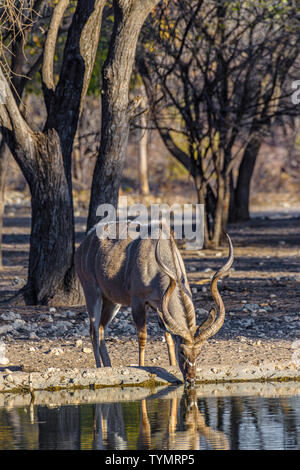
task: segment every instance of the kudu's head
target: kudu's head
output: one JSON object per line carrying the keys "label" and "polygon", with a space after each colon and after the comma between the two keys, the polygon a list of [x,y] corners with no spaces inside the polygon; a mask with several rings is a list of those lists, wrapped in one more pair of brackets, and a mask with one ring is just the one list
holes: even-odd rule
{"label": "kudu's head", "polygon": [[[217,308],[212,308],[207,319],[200,325],[196,327],[196,319],[195,310],[190,291],[185,284],[187,283],[185,274],[178,267],[183,266],[183,262],[174,240],[171,236],[171,243],[173,258],[176,269],[176,274],[171,271],[163,262],[160,256],[159,249],[159,239],[156,245],[156,260],[161,269],[169,278],[169,285],[162,298],[160,310],[158,308],[158,313],[165,326],[172,336],[175,344],[175,351],[178,364],[183,376],[186,385],[194,385],[196,377],[196,362],[205,341],[217,333],[224,323],[225,315],[225,308],[217,286],[217,282],[222,276],[228,272],[234,261],[232,241],[227,233],[229,248],[229,256],[227,261],[224,266],[215,273],[210,284],[211,292]],[[177,285],[181,299],[181,307],[176,311],[169,311],[169,301]]]}

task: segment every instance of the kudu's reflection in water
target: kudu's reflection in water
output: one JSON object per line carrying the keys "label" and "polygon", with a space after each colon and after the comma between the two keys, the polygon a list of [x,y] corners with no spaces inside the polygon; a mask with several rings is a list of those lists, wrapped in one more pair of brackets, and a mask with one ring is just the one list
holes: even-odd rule
{"label": "kudu's reflection in water", "polygon": [[100,450],[105,450],[109,449],[118,450],[125,450],[128,448],[128,444],[123,417],[122,408],[120,403],[104,403],[95,405],[93,437],[93,448]]}
{"label": "kudu's reflection in water", "polygon": [[[229,450],[229,442],[225,434],[206,425],[203,414],[198,410],[196,389],[185,390],[181,398],[176,397],[160,399],[154,417],[149,419],[147,407],[153,399],[143,399],[140,403],[140,421],[136,425],[139,430],[136,445],[137,450],[148,450],[152,449],[163,450],[200,450],[203,437],[206,443],[205,448],[224,450]],[[120,403],[95,405],[94,422],[94,449],[107,449],[124,450],[129,448],[128,436],[126,430],[127,426],[124,422],[122,407]],[[131,429],[135,427],[135,423],[130,423]]]}

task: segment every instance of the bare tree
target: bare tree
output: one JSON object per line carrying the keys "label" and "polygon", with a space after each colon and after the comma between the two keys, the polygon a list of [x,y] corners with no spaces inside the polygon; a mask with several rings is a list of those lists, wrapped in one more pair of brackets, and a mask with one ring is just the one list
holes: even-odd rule
{"label": "bare tree", "polygon": [[87,227],[91,228],[98,220],[96,213],[98,205],[105,203],[110,203],[117,206],[119,188],[125,157],[129,131],[129,124],[140,101],[138,97],[130,103],[128,95],[130,80],[135,58],[136,47],[140,31],[145,20],[148,15],[158,2],[158,0],[114,0],[114,26],[109,49],[102,73],[103,84],[102,91],[102,122],[100,148],[94,171]]}
{"label": "bare tree", "polygon": [[[45,2],[40,0],[34,2],[33,7],[28,10],[16,10],[8,3],[0,8],[1,25],[0,32],[0,59],[2,64],[9,74],[9,82],[13,94],[18,105],[22,105],[21,98],[26,82],[25,74],[28,79],[35,73],[41,61],[41,54],[36,58],[34,55],[34,60],[29,61],[24,54],[24,47],[29,34]],[[10,153],[9,147],[6,145],[5,140],[1,138],[0,149],[0,267],[2,267],[2,233],[4,208],[5,186],[6,177]],[[11,61],[8,63],[7,56],[11,56]]]}
{"label": "bare tree", "polygon": [[[182,0],[161,3],[151,24],[147,24],[137,62],[139,71],[143,77],[151,105],[152,119],[169,151],[190,173],[194,180],[199,202],[206,205],[207,223],[205,229],[205,246],[218,247],[227,223],[233,186],[232,170],[244,153],[243,166],[250,163],[248,156],[258,153],[261,140],[261,131],[266,131],[273,117],[288,111],[281,103],[287,104],[283,83],[298,54],[297,41],[300,32],[296,18],[297,7],[291,2],[272,2],[271,6],[263,2],[245,2],[241,1],[223,2],[216,0],[195,0],[187,3]],[[238,181],[237,197],[241,187]]]}
{"label": "bare tree", "polygon": [[[69,2],[65,0],[60,0],[55,7],[48,30],[44,47],[42,71],[42,87],[47,113],[47,117],[44,129],[36,133],[20,111],[6,73],[0,68],[0,80],[3,85],[6,98],[4,103],[0,105],[0,127],[3,137],[16,161],[20,167],[30,188],[32,217],[31,226],[29,265],[27,283],[21,292],[27,304],[47,303],[54,299],[58,302],[68,302],[76,298],[77,289],[73,265],[74,245],[74,225],[71,171],[71,152],[81,106],[90,80],[99,38],[102,12],[105,0],[79,0],[69,29],[58,82],[54,80],[53,67],[57,36],[61,20]],[[16,1],[11,8],[19,9]],[[27,12],[33,3],[28,1]]]}

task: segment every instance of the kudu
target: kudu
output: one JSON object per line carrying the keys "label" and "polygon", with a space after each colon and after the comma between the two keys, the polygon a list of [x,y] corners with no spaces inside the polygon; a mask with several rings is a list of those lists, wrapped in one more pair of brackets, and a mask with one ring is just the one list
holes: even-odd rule
{"label": "kudu", "polygon": [[217,283],[221,276],[228,272],[233,262],[233,247],[228,234],[229,256],[225,265],[213,275],[210,286],[212,295],[217,307],[211,309],[208,317],[200,326],[196,325],[195,311],[183,261],[172,234],[168,240],[162,236],[162,230],[157,240],[139,238],[113,239],[97,236],[97,225],[87,233],[87,235],[75,253],[75,267],[84,291],[88,311],[90,318],[90,333],[97,368],[101,366],[101,358],[104,366],[112,366],[105,344],[104,329],[117,313],[120,307],[131,305],[133,318],[137,330],[139,346],[139,365],[144,366],[145,347],[147,338],[146,321],[146,305],[157,311],[160,325],[164,328],[171,365],[176,365],[176,358],[185,382],[194,383],[196,375],[196,362],[205,341],[218,332],[223,324],[225,316],[225,308],[217,287]]}

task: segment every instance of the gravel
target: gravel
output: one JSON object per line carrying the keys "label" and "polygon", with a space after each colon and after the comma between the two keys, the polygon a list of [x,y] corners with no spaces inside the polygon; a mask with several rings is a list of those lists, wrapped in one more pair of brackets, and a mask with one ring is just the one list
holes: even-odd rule
{"label": "gravel", "polygon": [[[198,367],[197,377],[200,381],[211,380],[255,380],[285,377],[298,378],[299,374],[292,359],[297,354],[297,364],[300,359],[298,339],[300,327],[300,313],[287,313],[281,316],[265,309],[269,306],[269,301],[264,303],[264,313],[260,304],[242,302],[228,312],[223,326],[217,334],[206,343],[197,363]],[[86,368],[95,368],[93,352],[89,334],[89,318],[87,313],[81,309],[68,310],[51,308],[43,309],[43,313],[26,308],[17,312],[12,310],[2,311],[0,318],[0,342],[4,347],[2,353],[0,348],[0,365],[3,376],[3,387],[8,390],[18,386],[18,379],[27,381],[30,373],[42,374],[50,368],[57,370],[53,376],[52,384],[60,374],[59,370],[72,370]],[[138,344],[130,308],[123,308],[113,320],[106,330],[106,340],[113,367],[136,367],[138,360]],[[148,341],[146,349],[146,366],[152,368],[158,365],[160,370],[166,370],[180,378],[179,368],[168,369],[167,347],[155,313],[149,312],[147,320]],[[197,307],[196,311],[197,325],[207,318],[208,310]],[[37,380],[43,388],[50,384],[37,374]],[[132,369],[123,369],[123,374],[132,374]],[[74,386],[69,376],[70,380],[67,385]],[[17,375],[22,372],[28,375]],[[102,380],[101,373],[98,380]],[[85,387],[86,380],[82,382]]]}
{"label": "gravel", "polygon": [[[27,314],[23,316],[10,310],[0,315],[0,340],[29,339],[46,338],[50,339],[69,338],[89,338],[89,318],[87,312],[62,311],[58,313],[51,308],[51,313],[45,313],[35,316]],[[268,305],[263,309],[256,303],[243,303],[241,307],[230,311],[227,316],[223,326],[216,337],[227,339],[235,338],[241,333],[248,338],[253,338],[258,336],[268,338],[283,338],[293,340],[299,336],[300,326],[300,313],[282,315],[280,316],[270,315]],[[136,331],[133,322],[130,308],[125,308],[116,316],[106,330],[106,337],[116,338],[123,337],[132,337]],[[155,314],[149,313],[147,321],[148,335],[154,337],[162,337],[163,332],[160,328]],[[196,308],[197,323],[201,323],[208,316],[208,310],[201,308]],[[247,311],[247,315],[240,312]]]}

